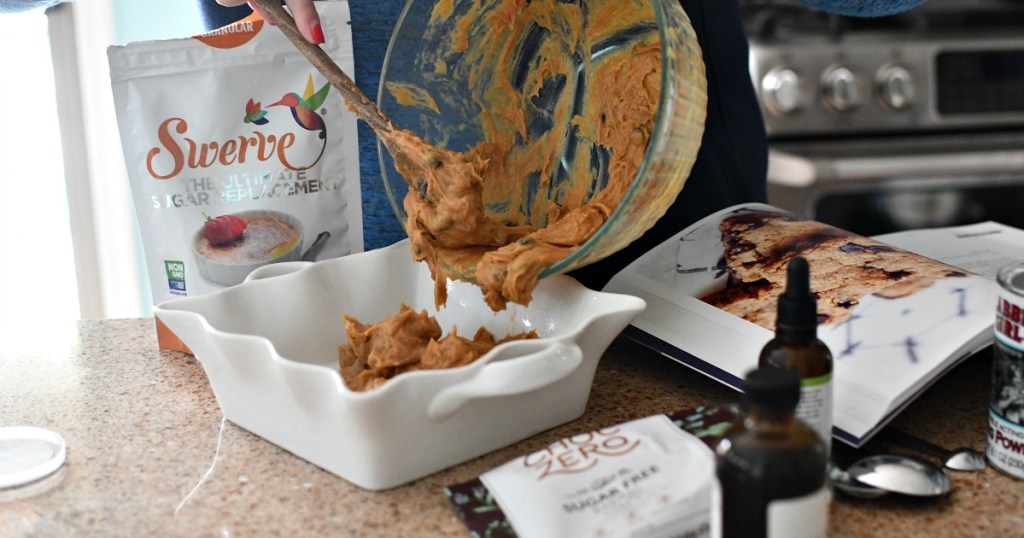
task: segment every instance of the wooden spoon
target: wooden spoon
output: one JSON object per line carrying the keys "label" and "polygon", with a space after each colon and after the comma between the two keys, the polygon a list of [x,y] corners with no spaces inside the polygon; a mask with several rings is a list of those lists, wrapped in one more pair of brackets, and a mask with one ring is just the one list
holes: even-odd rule
{"label": "wooden spoon", "polygon": [[285,10],[280,1],[268,0],[252,0],[285,35],[313,65],[343,96],[350,110],[371,126],[378,135],[389,133],[395,128],[373,101],[364,94],[347,74],[318,46],[308,41],[302,36],[290,14]]}

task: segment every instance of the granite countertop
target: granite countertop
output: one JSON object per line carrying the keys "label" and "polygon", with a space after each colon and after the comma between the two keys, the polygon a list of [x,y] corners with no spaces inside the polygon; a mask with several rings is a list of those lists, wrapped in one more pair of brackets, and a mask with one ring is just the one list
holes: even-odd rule
{"label": "granite countertop", "polygon": [[[0,535],[5,536],[349,536],[463,536],[468,532],[446,502],[443,486],[465,481],[510,459],[542,448],[564,437],[650,415],[736,400],[738,394],[700,374],[620,337],[600,361],[586,414],[572,422],[404,486],[380,492],[365,491],[302,460],[223,419],[201,365],[185,353],[158,350],[152,319],[79,321],[65,347],[49,345],[46,351],[0,354],[0,426],[39,426],[59,432],[68,443],[67,463],[51,476],[21,487],[0,489]],[[832,503],[831,536],[1020,536],[1024,531],[1024,483],[991,468],[977,473],[952,473],[954,491],[946,498],[925,501],[893,498],[858,500],[837,496]],[[990,362],[986,354],[978,354],[946,376],[899,416],[895,425],[944,446],[985,448]]]}

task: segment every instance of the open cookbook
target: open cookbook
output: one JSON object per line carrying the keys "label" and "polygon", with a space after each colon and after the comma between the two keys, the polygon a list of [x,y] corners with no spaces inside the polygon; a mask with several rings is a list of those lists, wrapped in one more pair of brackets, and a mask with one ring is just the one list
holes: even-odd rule
{"label": "open cookbook", "polygon": [[819,338],[829,346],[834,358],[834,437],[854,446],[861,446],[914,398],[962,360],[991,343],[998,289],[993,276],[1000,265],[1024,258],[1024,231],[990,222],[966,226],[895,233],[870,239],[760,203],[730,207],[703,219],[638,258],[609,282],[604,291],[635,295],[647,300],[647,307],[624,332],[627,336],[738,390],[747,371],[755,367],[761,349],[774,335],[776,299],[785,287],[786,267],[792,256],[803,256],[810,264],[812,289],[818,298]]}

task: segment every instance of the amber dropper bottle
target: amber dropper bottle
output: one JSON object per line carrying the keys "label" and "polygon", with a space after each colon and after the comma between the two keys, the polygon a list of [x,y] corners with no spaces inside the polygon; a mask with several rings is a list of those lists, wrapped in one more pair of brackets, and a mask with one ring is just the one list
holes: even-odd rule
{"label": "amber dropper bottle", "polygon": [[743,423],[732,430],[716,447],[717,471],[722,497],[722,537],[727,538],[739,537],[748,538],[823,538],[827,535],[830,494],[826,479],[827,458],[822,440],[811,428],[796,418],[794,413],[800,394],[800,377],[794,370],[768,367],[756,369],[747,374],[744,385],[746,413]]}
{"label": "amber dropper bottle", "polygon": [[801,396],[795,415],[814,429],[822,439],[828,452],[831,445],[833,418],[833,390],[832,386],[833,358],[829,349],[817,336],[818,318],[816,296],[811,292],[809,263],[803,257],[795,257],[788,263],[786,289],[778,299],[775,337],[764,346],[759,356],[759,366],[789,368],[796,371],[801,377]]}

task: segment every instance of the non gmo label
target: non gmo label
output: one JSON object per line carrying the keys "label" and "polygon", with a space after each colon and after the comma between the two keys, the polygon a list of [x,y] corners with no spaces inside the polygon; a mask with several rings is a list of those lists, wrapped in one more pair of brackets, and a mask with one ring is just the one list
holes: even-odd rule
{"label": "non gmo label", "polygon": [[165,260],[164,264],[167,277],[168,287],[169,292],[174,295],[187,295],[186,291],[185,274],[185,264],[181,261]]}

